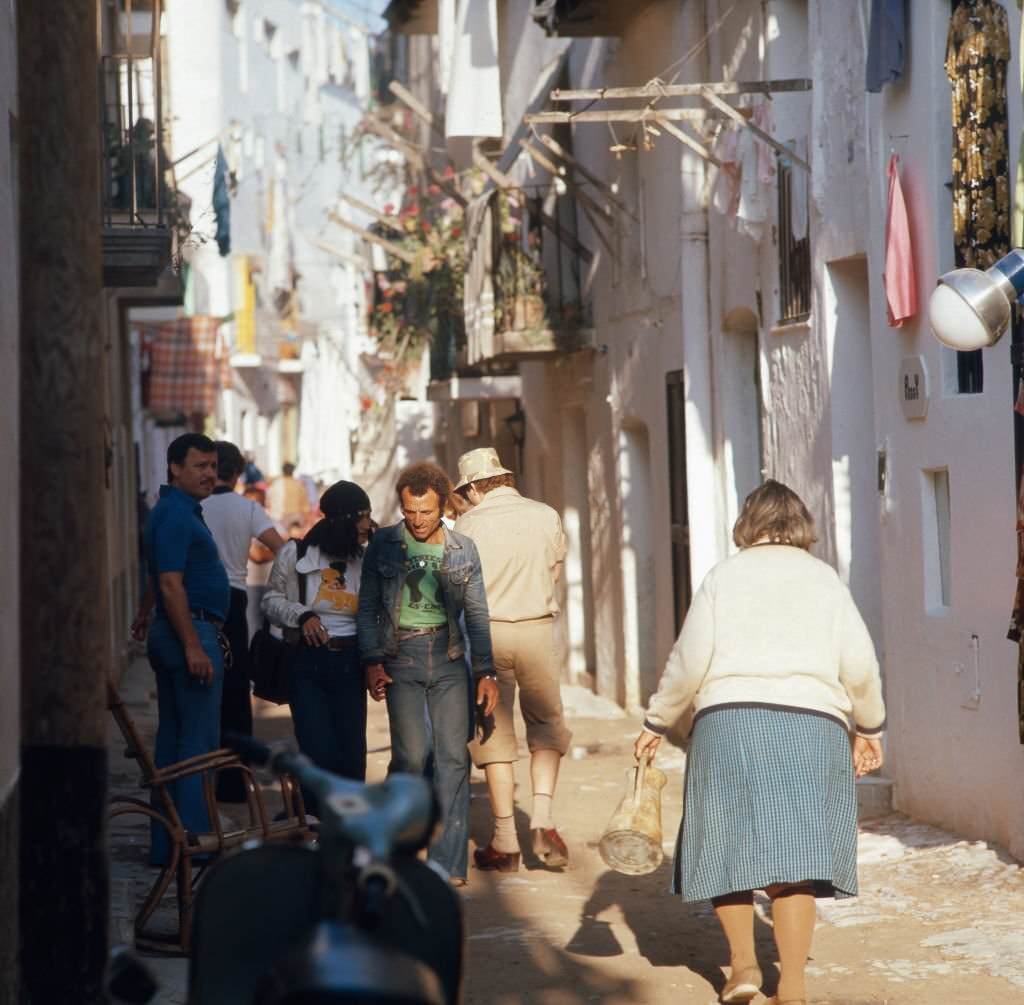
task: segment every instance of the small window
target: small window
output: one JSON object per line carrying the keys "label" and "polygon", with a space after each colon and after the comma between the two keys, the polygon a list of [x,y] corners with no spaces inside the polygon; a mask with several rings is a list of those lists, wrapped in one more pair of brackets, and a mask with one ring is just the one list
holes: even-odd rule
{"label": "small window", "polygon": [[[809,204],[808,173],[783,155],[777,157],[778,201],[778,235],[780,324],[801,322],[809,318],[811,307],[811,259],[807,208]],[[794,227],[794,220],[798,220],[802,234]]]}
{"label": "small window", "polygon": [[982,349],[965,352],[960,351],[956,352],[957,394],[979,394],[983,392],[983,364]]}
{"label": "small window", "polygon": [[951,605],[950,525],[951,518],[948,468],[924,471],[923,528],[923,544],[925,599],[927,613],[937,615],[945,614]]}

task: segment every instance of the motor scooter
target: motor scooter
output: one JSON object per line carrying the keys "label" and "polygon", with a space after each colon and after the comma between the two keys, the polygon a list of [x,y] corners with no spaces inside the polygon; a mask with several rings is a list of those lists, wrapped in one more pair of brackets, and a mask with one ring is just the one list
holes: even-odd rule
{"label": "motor scooter", "polygon": [[300,753],[229,735],[224,739],[255,765],[266,765],[274,774],[287,773],[316,795],[321,814],[318,842],[310,846],[250,844],[210,868],[196,895],[193,920],[193,947],[189,978],[189,1005],[321,1005],[358,1002],[362,1005],[455,1005],[459,1001],[463,950],[463,928],[460,900],[442,871],[416,857],[429,841],[439,816],[432,786],[422,778],[396,773],[380,784],[366,785],[337,777],[321,769]]}

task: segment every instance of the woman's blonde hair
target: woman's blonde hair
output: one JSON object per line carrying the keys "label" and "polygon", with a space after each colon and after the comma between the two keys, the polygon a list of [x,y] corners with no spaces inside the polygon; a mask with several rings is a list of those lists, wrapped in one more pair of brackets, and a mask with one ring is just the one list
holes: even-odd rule
{"label": "woman's blonde hair", "polygon": [[814,530],[814,521],[806,506],[797,494],[787,486],[773,479],[769,479],[748,495],[733,529],[733,541],[739,548],[746,548],[760,542],[790,545],[808,550],[817,539]]}

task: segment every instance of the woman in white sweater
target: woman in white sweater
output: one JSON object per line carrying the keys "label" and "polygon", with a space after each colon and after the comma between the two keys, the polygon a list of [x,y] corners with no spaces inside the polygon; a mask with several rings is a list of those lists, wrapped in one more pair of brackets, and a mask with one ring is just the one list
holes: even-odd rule
{"label": "woman in white sweater", "polygon": [[665,731],[689,711],[695,715],[687,759],[684,811],[677,848],[673,888],[686,901],[711,900],[729,943],[731,974],[721,994],[722,1002],[747,1002],[759,992],[763,980],[754,949],[753,890],[764,889],[770,897],[781,972],[774,1001],[778,1005],[806,1005],[804,971],[814,928],[816,896],[856,896],[857,811],[854,778],[881,767],[885,713],[878,665],[869,633],[849,593],[833,569],[808,553],[815,538],[812,518],[800,498],[782,483],[769,480],[747,498],[732,535],[740,551],[711,570],[694,598],[635,745],[636,757],[652,757]]}

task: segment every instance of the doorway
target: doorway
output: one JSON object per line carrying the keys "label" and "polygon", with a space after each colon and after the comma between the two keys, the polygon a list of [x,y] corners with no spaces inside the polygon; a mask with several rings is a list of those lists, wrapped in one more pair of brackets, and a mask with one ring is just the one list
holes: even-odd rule
{"label": "doorway", "polygon": [[675,617],[675,634],[679,633],[689,605],[692,591],[691,578],[687,480],[684,371],[680,370],[666,373],[666,393],[668,436],[668,465],[670,500],[671,540],[673,580],[673,606]]}
{"label": "doorway", "polygon": [[873,399],[873,376],[870,339],[870,283],[866,257],[858,257],[827,264],[825,298],[831,396],[832,462],[837,568],[842,580],[847,583],[870,631],[877,650],[881,651],[882,637],[879,506]]}

